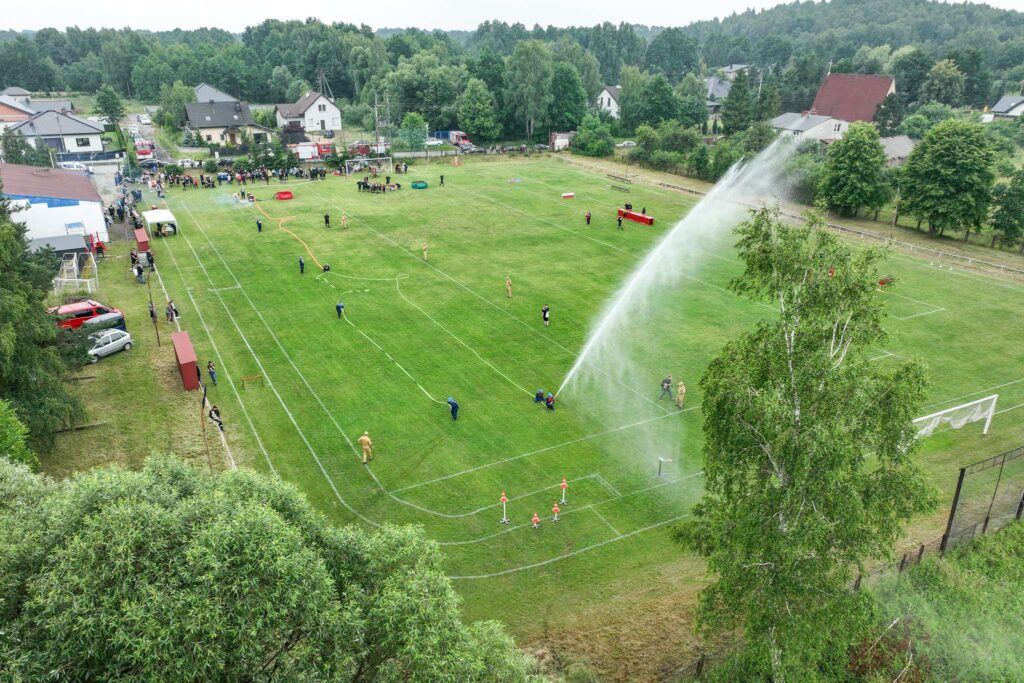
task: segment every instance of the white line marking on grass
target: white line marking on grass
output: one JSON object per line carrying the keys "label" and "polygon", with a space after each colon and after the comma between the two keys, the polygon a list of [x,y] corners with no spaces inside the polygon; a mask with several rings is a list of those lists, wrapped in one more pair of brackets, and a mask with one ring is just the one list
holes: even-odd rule
{"label": "white line marking on grass", "polygon": [[[274,384],[269,374],[256,354],[228,307],[221,298],[219,293],[215,293],[241,339],[246,346],[274,394],[303,441],[335,496],[342,505],[360,519],[373,526],[381,525],[359,512],[344,500],[315,450],[310,443]],[[241,285],[232,272],[187,205],[182,201],[183,206],[203,236],[211,245],[235,282]],[[240,285],[240,290],[269,331],[284,355],[291,362],[290,358],[271,329],[270,329],[262,315],[248,296],[244,289]],[[191,242],[179,226],[179,230],[207,277],[208,281],[212,284],[212,280]],[[355,450],[354,446],[342,432],[351,447]],[[315,395],[307,381],[306,387]],[[305,381],[304,375],[297,373]],[[292,367],[298,371],[293,362]]]}
{"label": "white line marking on grass", "polygon": [[604,486],[617,498],[622,498],[621,493],[607,481],[604,477],[599,474],[594,474],[599,481]]}
{"label": "white line marking on grass", "polygon": [[[373,339],[364,332],[349,319],[347,312],[343,311],[343,317],[347,323],[375,347],[379,350],[397,367],[413,382],[428,399],[438,404],[444,405],[446,403],[435,398],[417,381],[415,377],[388,352]],[[307,382],[307,387],[312,391]]]}
{"label": "white line marking on grass", "polygon": [[404,294],[401,290],[398,279],[396,279],[396,289],[400,297],[411,305],[460,344],[466,348],[471,352],[480,360],[511,384],[530,396],[534,394],[517,383],[484,358],[472,347],[466,343],[407,297]]}
{"label": "white line marking on grass", "polygon": [[887,350],[883,349],[881,354],[867,359],[867,362],[871,362],[879,360],[890,357],[895,357],[895,354]]}
{"label": "white line marking on grass", "polygon": [[535,455],[621,431],[664,419],[672,414],[666,414],[590,435],[557,444],[485,464],[394,490],[393,493],[400,493],[472,473],[477,471]]}
{"label": "white line marking on grass", "polygon": [[[429,262],[425,262],[390,238],[372,227],[365,221],[355,216],[349,216],[354,220],[361,224],[380,238],[419,263],[433,270],[465,291],[507,316],[529,331],[555,346],[574,358],[578,358],[578,354],[562,344],[491,301],[452,276]],[[597,369],[600,373],[611,379],[628,391],[634,394],[668,414],[669,411],[652,399],[642,394],[635,389],[615,379],[603,370]],[[334,206],[337,210],[342,211],[340,207]]]}
{"label": "white line marking on grass", "polygon": [[622,537],[622,533],[617,530],[596,508],[591,508],[592,512],[608,526],[618,537]]}
{"label": "white line marking on grass", "polygon": [[936,308],[936,309],[908,316],[902,317],[897,317],[896,319],[901,321],[905,321],[924,316],[945,311],[945,308]]}
{"label": "white line marking on grass", "polygon": [[540,567],[578,555],[639,534],[673,523],[690,516],[688,513],[632,531],[608,540],[593,544],[589,546],[542,561],[505,570],[487,574],[455,576],[451,574],[448,578],[452,580],[467,580],[493,578]]}
{"label": "white line marking on grass", "polygon": [[979,394],[991,392],[991,391],[1024,382],[1024,378],[1020,378],[1012,381],[986,388],[977,390],[973,392],[958,396],[938,402],[924,406],[926,408],[936,407],[947,403],[951,403],[962,399],[971,397]]}

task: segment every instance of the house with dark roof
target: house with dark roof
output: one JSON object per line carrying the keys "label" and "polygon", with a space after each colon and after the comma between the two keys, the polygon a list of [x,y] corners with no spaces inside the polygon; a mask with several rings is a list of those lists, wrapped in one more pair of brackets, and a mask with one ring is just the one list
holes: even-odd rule
{"label": "house with dark roof", "polygon": [[615,86],[607,86],[602,89],[597,98],[597,106],[599,110],[606,111],[613,118],[618,118],[619,112],[619,99],[621,91],[621,86],[617,85]]}
{"label": "house with dark roof", "polygon": [[720,116],[722,104],[731,90],[732,84],[732,80],[715,75],[704,78],[706,90],[706,104],[708,113],[712,120],[719,118]]}
{"label": "house with dark roof", "polygon": [[1004,96],[988,111],[992,116],[992,120],[1017,120],[1024,116],[1024,95],[1018,95],[1014,96]]}
{"label": "house with dark roof", "polygon": [[888,95],[895,93],[895,78],[892,76],[861,74],[829,73],[822,83],[812,105],[811,113],[835,118],[849,122],[858,121],[873,122],[877,108]]}
{"label": "house with dark roof", "polygon": [[78,171],[0,163],[0,181],[2,185],[2,195],[16,211],[12,215],[13,220],[26,225],[28,240],[45,240],[73,235],[95,235],[106,242],[109,238],[100,196],[87,175]]}
{"label": "house with dark roof", "polygon": [[255,142],[269,142],[272,138],[272,130],[255,123],[247,103],[237,101],[213,101],[186,103],[186,113],[188,126],[194,133],[198,133],[207,142],[226,145],[241,145],[246,136]]}
{"label": "house with dark roof", "polygon": [[780,132],[780,136],[787,136],[800,139],[814,139],[824,141],[840,139],[850,127],[848,122],[828,116],[814,114],[807,112],[802,113],[785,113],[771,120],[771,126]]}
{"label": "house with dark roof", "polygon": [[9,126],[9,129],[24,136],[28,142],[34,146],[40,141],[53,149],[59,154],[87,154],[102,153],[104,149],[102,136],[105,128],[100,124],[58,111],[44,111],[35,114],[26,120]]}
{"label": "house with dark roof", "polygon": [[735,79],[738,74],[743,71],[749,71],[752,65],[748,64],[732,64],[713,70],[717,72],[719,71],[724,74],[725,78],[731,81]]}
{"label": "house with dark roof", "polygon": [[198,102],[238,102],[238,99],[212,86],[205,83],[201,83],[193,88]]}
{"label": "house with dark roof", "polygon": [[0,95],[0,134],[6,128],[17,124],[27,120],[33,116],[36,112],[30,107],[14,97],[7,95]]}
{"label": "house with dark roof", "polygon": [[904,164],[917,144],[918,143],[907,135],[896,135],[898,136],[883,137],[879,140],[885,152],[887,163],[890,166],[898,166]]}
{"label": "house with dark roof", "polygon": [[37,112],[46,111],[61,111],[67,113],[74,113],[75,109],[72,99],[45,99],[29,98],[28,105]]}
{"label": "house with dark roof", "polygon": [[331,99],[318,92],[308,91],[297,102],[289,104],[279,104],[275,106],[275,113],[277,125],[282,128],[290,124],[296,124],[307,132],[318,131],[341,130],[341,114],[340,110]]}

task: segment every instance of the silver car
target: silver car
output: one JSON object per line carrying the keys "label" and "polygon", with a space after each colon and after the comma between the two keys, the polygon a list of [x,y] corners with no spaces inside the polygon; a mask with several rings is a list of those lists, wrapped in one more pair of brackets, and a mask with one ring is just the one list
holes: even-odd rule
{"label": "silver car", "polygon": [[93,363],[97,362],[100,358],[110,355],[118,351],[131,349],[132,345],[132,338],[130,334],[124,331],[117,329],[112,329],[108,330],[103,330],[89,335],[89,339],[92,343],[92,347],[88,350],[89,358],[89,362]]}

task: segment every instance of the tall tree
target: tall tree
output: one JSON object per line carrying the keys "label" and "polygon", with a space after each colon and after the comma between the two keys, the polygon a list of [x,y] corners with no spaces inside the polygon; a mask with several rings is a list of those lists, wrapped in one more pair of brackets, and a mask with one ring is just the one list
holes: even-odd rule
{"label": "tall tree", "polygon": [[881,249],[852,249],[812,216],[808,226],[794,226],[780,219],[777,208],[758,209],[738,230],[738,253],[746,271],[730,285],[734,291],[775,308],[777,313],[726,345],[700,381],[703,393],[705,493],[690,523],[680,531],[679,538],[706,558],[716,578],[700,597],[699,618],[704,629],[741,629],[744,645],[737,680],[801,680],[811,671],[825,680],[846,669],[846,648],[855,642],[868,618],[865,598],[848,589],[854,572],[866,559],[889,557],[906,521],[932,504],[931,492],[911,460],[916,446],[912,421],[921,407],[925,384],[923,368],[912,360],[891,369],[869,362],[871,347],[884,339],[882,302],[876,291]]}
{"label": "tall tree", "polygon": [[614,145],[609,126],[601,122],[599,118],[592,114],[586,114],[583,119],[577,131],[577,135],[571,140],[571,147],[574,152],[587,156],[598,157],[610,156],[614,151]]}
{"label": "tall tree", "polygon": [[651,76],[635,66],[624,66],[621,71],[620,79],[619,110],[619,121],[622,128],[627,131],[634,131],[638,125],[643,123],[642,114],[644,106],[644,92]]}
{"label": "tall tree", "polygon": [[281,103],[285,102],[289,86],[294,78],[289,68],[285,65],[279,65],[274,67],[268,80],[268,90],[273,101]]}
{"label": "tall tree", "polygon": [[906,213],[927,222],[930,234],[943,233],[946,228],[970,229],[981,225],[988,213],[993,179],[992,153],[981,125],[964,121],[950,119],[935,125],[912,152],[906,164],[902,189],[902,205]]}
{"label": "tall tree", "polygon": [[604,86],[600,71],[600,66],[597,60],[591,52],[584,50],[578,42],[567,36],[563,36],[554,46],[554,54],[556,61],[564,61],[573,65],[577,70],[587,93],[588,102],[594,102]]}
{"label": "tall tree", "polygon": [[29,429],[33,442],[42,447],[48,446],[57,430],[71,426],[86,415],[81,399],[70,389],[69,376],[85,362],[84,352],[76,357],[74,353],[67,353],[66,338],[76,335],[58,329],[53,318],[45,312],[45,304],[52,287],[52,279],[57,269],[57,259],[51,250],[29,252],[24,224],[15,222],[6,203],[0,200],[0,340],[0,396],[9,401],[20,419]]}
{"label": "tall tree", "polygon": [[416,112],[407,112],[403,117],[400,128],[400,136],[412,152],[424,150],[428,131],[428,126],[426,121],[422,115]]}
{"label": "tall tree", "polygon": [[501,136],[501,126],[497,119],[495,99],[484,81],[478,78],[470,78],[458,102],[458,119],[459,127],[469,135],[471,139],[483,142],[493,142]]}
{"label": "tall tree", "polygon": [[946,59],[938,62],[932,67],[921,89],[921,100],[927,102],[936,102],[952,106],[959,106],[963,100],[965,81],[965,77],[952,60]]}
{"label": "tall tree", "polygon": [[646,68],[652,72],[661,72],[671,83],[676,83],[687,73],[695,70],[699,65],[698,43],[679,28],[667,28],[657,34],[647,47],[646,54]]}
{"label": "tall tree", "polygon": [[553,58],[550,50],[543,42],[535,40],[517,42],[509,59],[506,72],[507,101],[514,107],[517,119],[528,140],[534,137],[536,125],[546,115],[552,94],[551,85],[553,74]]}
{"label": "tall tree", "polygon": [[999,238],[1006,244],[1021,243],[1024,252],[1024,170],[1017,170],[1007,182],[996,185],[993,192],[993,210],[990,222],[993,229],[992,247]]}
{"label": "tall tree", "polygon": [[513,683],[526,680],[526,661],[499,625],[489,622],[469,626],[460,621],[459,599],[443,571],[441,552],[417,528],[386,525],[373,532],[330,525],[291,485],[244,470],[215,476],[197,471],[171,457],[152,456],[138,473],[117,468],[100,469],[60,483],[30,473],[22,466],[0,461],[0,614],[6,627],[0,633],[0,672],[6,680],[41,680],[60,670],[62,678],[74,680],[141,679],[187,681],[222,680],[271,681],[345,680],[357,683],[403,680]]}
{"label": "tall tree", "polygon": [[963,98],[964,103],[974,106],[981,106],[987,103],[992,85],[990,73],[985,65],[983,56],[979,48],[972,47],[950,51],[947,56],[965,76]]}
{"label": "tall tree", "polygon": [[892,136],[897,134],[897,130],[903,119],[904,113],[904,108],[903,103],[898,94],[892,93],[885,97],[876,109],[874,120],[882,136]]}
{"label": "tall tree", "polygon": [[96,113],[103,117],[107,118],[116,126],[124,118],[126,110],[125,105],[116,91],[109,85],[104,84],[96,94],[95,107]]}
{"label": "tall tree", "polygon": [[185,104],[197,101],[194,89],[179,80],[170,85],[166,84],[161,87],[160,91],[159,106],[155,120],[159,124],[172,129],[182,126],[186,121],[186,115]]}
{"label": "tall tree", "polygon": [[746,71],[740,71],[734,80],[729,93],[722,104],[721,117],[724,133],[728,135],[742,131],[749,127],[753,121],[751,90],[748,77]]}
{"label": "tall tree", "polygon": [[559,61],[554,64],[551,89],[554,94],[550,101],[547,122],[551,129],[555,131],[567,131],[576,130],[587,111],[587,94],[579,74],[574,66],[567,62]]}
{"label": "tall tree", "polygon": [[753,118],[757,121],[769,121],[779,115],[781,103],[781,95],[777,86],[773,83],[767,83],[762,87],[757,99]]}
{"label": "tall tree", "polygon": [[36,140],[35,145],[29,143],[24,136],[7,128],[0,136],[0,158],[6,163],[44,167],[49,167],[53,165],[49,152],[50,148],[40,140]]}
{"label": "tall tree", "polygon": [[905,104],[921,101],[920,90],[927,79],[929,72],[935,63],[934,59],[924,51],[915,47],[907,46],[896,51],[892,56],[890,62],[891,72],[895,75],[897,91],[901,96]]}
{"label": "tall tree", "polygon": [[853,122],[842,138],[832,143],[828,149],[825,172],[821,182],[820,195],[830,207],[847,216],[855,215],[860,208],[877,209],[884,205],[890,194],[885,175],[886,161],[885,151],[880,142],[878,130],[871,124],[863,122]]}
{"label": "tall tree", "polygon": [[642,90],[638,117],[638,122],[650,125],[656,125],[664,121],[672,119],[678,119],[681,107],[680,99],[664,75],[659,73],[647,79]]}

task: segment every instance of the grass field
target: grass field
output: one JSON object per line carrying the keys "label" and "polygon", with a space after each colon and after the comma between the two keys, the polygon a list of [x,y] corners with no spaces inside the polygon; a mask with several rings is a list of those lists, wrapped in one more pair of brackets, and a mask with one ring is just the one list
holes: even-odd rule
{"label": "grass field", "polygon": [[[658,219],[656,226],[615,230],[614,210],[624,199],[603,176],[550,160],[473,160],[460,168],[438,165],[413,169],[399,181],[426,179],[431,189],[370,196],[343,179],[290,183],[294,201],[272,201],[278,182],[248,188],[261,200],[254,206],[233,201],[230,187],[205,192],[172,190],[166,204],[180,219],[180,235],[153,243],[160,273],[204,364],[217,364],[220,384],[209,391],[225,418],[232,461],[293,481],[333,521],[371,526],[389,522],[421,524],[442,545],[469,618],[501,618],[523,642],[543,643],[589,660],[613,677],[650,678],[693,640],[686,610],[703,581],[703,566],[670,543],[670,529],[700,495],[701,446],[699,377],[719,347],[770,311],[724,289],[740,271],[727,238],[678,294],[678,306],[638,339],[649,360],[649,372],[622,390],[647,413],[633,424],[603,424],[566,401],[551,413],[531,401],[535,389],[554,390],[570,368],[603,304],[646,251],[694,204],[695,198],[642,185],[631,187],[630,200]],[[959,465],[1017,446],[1024,440],[1024,286],[984,275],[946,269],[896,252],[887,265],[900,287],[886,296],[890,339],[870,356],[881,364],[918,356],[930,367],[929,412],[998,392],[1000,411],[987,438],[976,425],[931,436],[919,455],[945,505]],[[137,347],[88,371],[116,378],[124,399],[103,398],[112,413],[134,399],[123,381],[152,350],[142,289],[132,283],[118,246],[104,270],[104,301],[127,308]],[[656,479],[656,455],[636,452],[637,431],[665,428],[686,434],[669,477]],[[188,457],[205,463],[196,420],[187,431],[121,442],[119,447],[140,454],[181,444]],[[166,339],[153,392],[171,413],[191,411],[191,400],[177,391]],[[658,382],[667,371],[690,388],[684,412],[658,401]],[[930,539],[942,531],[943,509],[915,522],[909,538]],[[548,522],[562,476],[570,485],[560,524]],[[376,459],[362,466],[356,440],[365,430],[373,437]],[[510,525],[499,525],[501,490],[508,491]],[[210,443],[219,466],[227,466],[228,452],[215,438]],[[458,422],[451,421],[445,401],[453,395],[461,406]],[[241,377],[260,374],[264,385],[241,389]],[[542,327],[540,308],[551,305],[552,326]],[[540,530],[529,528],[534,510],[545,520]],[[514,297],[505,298],[505,275],[513,280]],[[347,306],[344,319],[334,313],[339,299]],[[594,213],[593,226],[584,227],[583,212]]]}

